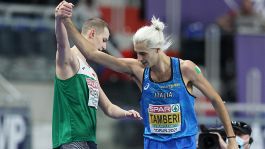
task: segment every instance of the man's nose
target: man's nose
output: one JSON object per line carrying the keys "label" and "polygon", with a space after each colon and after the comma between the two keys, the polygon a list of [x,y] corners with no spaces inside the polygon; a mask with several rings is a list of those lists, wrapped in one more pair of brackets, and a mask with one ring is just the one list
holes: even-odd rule
{"label": "man's nose", "polygon": [[102,49],[105,50],[106,50],[107,44],[106,43],[104,44],[103,45]]}

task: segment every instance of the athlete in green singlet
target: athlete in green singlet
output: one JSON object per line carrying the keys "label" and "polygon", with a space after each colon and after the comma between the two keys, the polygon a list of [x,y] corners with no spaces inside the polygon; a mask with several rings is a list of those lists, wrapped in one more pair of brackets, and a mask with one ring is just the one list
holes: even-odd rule
{"label": "athlete in green singlet", "polygon": [[[54,85],[54,100],[53,111],[52,134],[53,148],[66,149],[93,149],[97,148],[96,141],[96,113],[98,106],[103,110],[105,114],[113,118],[126,118],[141,119],[139,113],[133,110],[126,111],[111,103],[101,88],[95,71],[89,66],[84,57],[75,46],[71,48],[68,39],[67,33],[60,17],[58,9],[65,1],[63,1],[55,8],[55,30],[57,42],[56,63],[56,75]],[[106,49],[106,43],[109,37],[109,32],[107,24],[102,19],[90,19],[84,23],[82,30],[82,34],[88,41],[92,45],[97,46],[97,49],[102,50]]]}

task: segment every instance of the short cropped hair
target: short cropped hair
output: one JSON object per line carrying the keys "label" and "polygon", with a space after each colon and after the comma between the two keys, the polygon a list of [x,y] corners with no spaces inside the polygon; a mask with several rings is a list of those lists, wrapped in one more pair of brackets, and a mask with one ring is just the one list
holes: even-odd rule
{"label": "short cropped hair", "polygon": [[108,24],[103,20],[99,18],[90,18],[92,19],[87,19],[89,20],[85,21],[82,27],[82,35],[86,35],[88,31],[89,30],[93,28],[96,30],[96,33],[101,33],[103,32],[105,27],[108,29],[109,29],[108,26]]}

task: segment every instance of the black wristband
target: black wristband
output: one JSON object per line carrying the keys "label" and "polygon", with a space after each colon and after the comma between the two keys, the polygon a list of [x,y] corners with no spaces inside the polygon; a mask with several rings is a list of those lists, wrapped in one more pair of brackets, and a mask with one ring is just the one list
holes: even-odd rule
{"label": "black wristband", "polygon": [[227,136],[228,140],[230,138],[236,138],[235,134],[234,136]]}

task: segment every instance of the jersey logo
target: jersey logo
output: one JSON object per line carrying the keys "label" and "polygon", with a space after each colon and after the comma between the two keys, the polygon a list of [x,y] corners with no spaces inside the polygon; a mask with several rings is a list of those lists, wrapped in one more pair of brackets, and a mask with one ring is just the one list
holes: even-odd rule
{"label": "jersey logo", "polygon": [[144,86],[144,90],[147,90],[149,88],[150,84],[148,83]]}
{"label": "jersey logo", "polygon": [[155,92],[154,95],[155,98],[172,98],[173,97],[173,93],[171,92]]}

